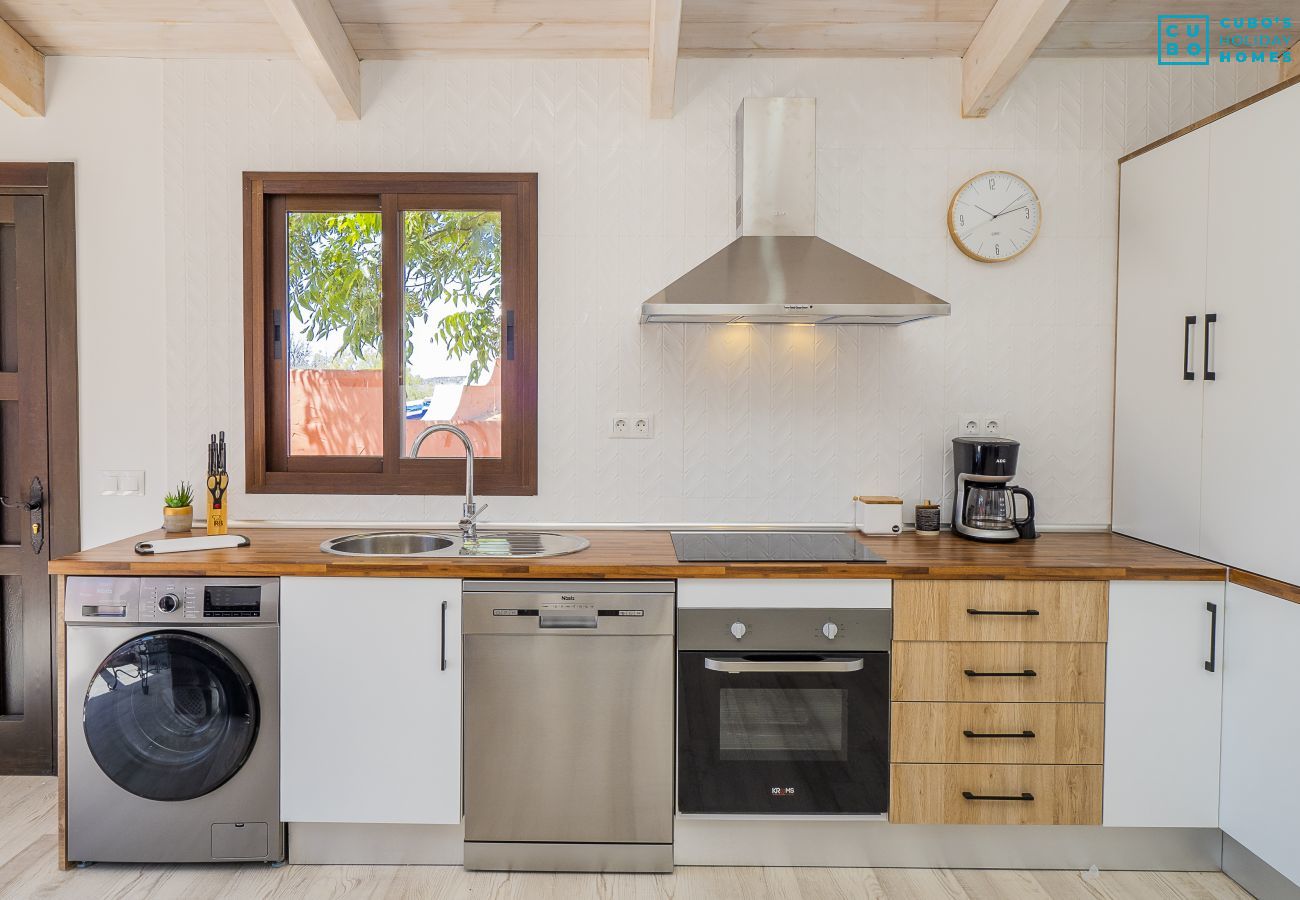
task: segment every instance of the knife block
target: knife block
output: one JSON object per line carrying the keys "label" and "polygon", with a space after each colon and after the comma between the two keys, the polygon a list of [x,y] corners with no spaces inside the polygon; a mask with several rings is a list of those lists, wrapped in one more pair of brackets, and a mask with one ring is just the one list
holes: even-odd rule
{"label": "knife block", "polygon": [[228,533],[226,500],[226,495],[219,500],[215,499],[213,490],[209,489],[207,493],[207,535],[224,535]]}

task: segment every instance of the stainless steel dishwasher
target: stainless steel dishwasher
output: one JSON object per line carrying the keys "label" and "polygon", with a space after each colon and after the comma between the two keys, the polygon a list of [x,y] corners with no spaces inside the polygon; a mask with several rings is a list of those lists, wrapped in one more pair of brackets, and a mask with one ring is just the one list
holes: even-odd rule
{"label": "stainless steel dishwasher", "polygon": [[661,872],[672,870],[674,707],[674,586],[672,582],[615,582],[465,581],[463,590],[464,678],[465,868],[496,870]]}

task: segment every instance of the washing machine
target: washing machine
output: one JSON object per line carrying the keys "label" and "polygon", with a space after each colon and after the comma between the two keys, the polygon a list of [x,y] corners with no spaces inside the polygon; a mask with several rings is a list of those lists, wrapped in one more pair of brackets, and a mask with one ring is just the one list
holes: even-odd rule
{"label": "washing machine", "polygon": [[65,594],[67,688],[67,831],[69,859],[81,862],[157,862],[282,861],[285,857],[285,830],[279,816],[279,748],[278,579],[131,577],[69,577]]}

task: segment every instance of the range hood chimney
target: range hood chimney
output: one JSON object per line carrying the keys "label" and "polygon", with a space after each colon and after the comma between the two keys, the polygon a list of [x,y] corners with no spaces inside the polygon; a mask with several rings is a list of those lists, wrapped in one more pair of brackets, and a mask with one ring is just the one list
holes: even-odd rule
{"label": "range hood chimney", "polygon": [[896,324],[950,313],[950,304],[814,235],[816,184],[815,98],[746,98],[737,113],[737,239],[642,304],[641,322],[864,324]]}

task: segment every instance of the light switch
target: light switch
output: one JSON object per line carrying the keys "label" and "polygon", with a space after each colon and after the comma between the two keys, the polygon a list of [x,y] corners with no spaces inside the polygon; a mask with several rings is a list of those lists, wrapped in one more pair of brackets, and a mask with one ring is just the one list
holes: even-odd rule
{"label": "light switch", "polygon": [[99,474],[100,488],[100,494],[108,496],[142,496],[145,492],[145,470],[101,470]]}

